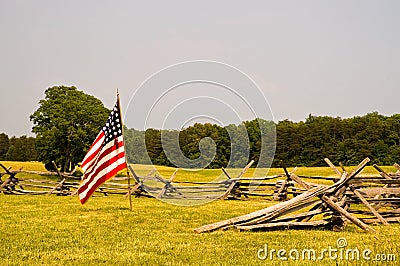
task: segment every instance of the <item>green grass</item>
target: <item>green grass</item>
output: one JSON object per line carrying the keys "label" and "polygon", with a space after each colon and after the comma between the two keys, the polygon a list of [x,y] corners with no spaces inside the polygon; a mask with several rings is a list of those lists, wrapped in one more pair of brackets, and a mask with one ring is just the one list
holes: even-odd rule
{"label": "green grass", "polygon": [[[257,252],[267,244],[270,249],[302,250],[306,248],[319,252],[330,247],[336,248],[337,238],[346,238],[349,248],[370,249],[372,254],[383,253],[397,255],[397,262],[381,262],[377,265],[398,265],[400,244],[397,240],[400,235],[400,224],[394,224],[390,226],[373,225],[378,234],[366,233],[354,225],[348,224],[343,232],[335,232],[327,230],[286,230],[266,232],[239,232],[234,229],[202,234],[193,233],[193,229],[206,224],[241,215],[270,206],[275,202],[257,199],[245,201],[213,201],[207,204],[189,207],[178,206],[165,203],[155,199],[133,198],[133,212],[129,210],[128,199],[118,195],[104,197],[97,194],[82,206],[76,197],[38,196],[17,196],[0,194],[0,248],[0,265],[148,265],[329,265],[366,265],[371,265],[368,261],[359,261],[331,260],[327,257],[323,260],[312,261],[308,260],[288,261],[281,261],[275,255],[273,260],[267,259],[263,261],[257,258]],[[182,170],[179,174],[181,179],[201,179],[202,174],[205,178],[212,178],[221,170],[208,170],[202,173],[198,172],[195,177]],[[332,175],[331,169],[301,169],[305,174]],[[168,177],[173,173],[174,169],[165,167],[157,167],[158,171]],[[137,172],[143,174],[148,170],[146,166],[134,166]],[[19,168],[20,163],[15,163],[15,169]]]}
{"label": "green grass", "polygon": [[[41,171],[46,171],[46,170],[43,163],[37,162],[25,162],[7,161],[1,161],[2,164],[7,167],[12,167],[12,170],[17,170],[22,169],[22,170]],[[1,167],[0,169],[1,173],[3,170]]]}
{"label": "green grass", "polygon": [[[120,196],[94,197],[82,207],[76,198],[49,196],[12,196],[0,195],[1,208],[0,229],[1,236],[0,245],[2,249],[0,260],[2,265],[71,265],[76,264],[93,265],[102,264],[129,265],[256,265],[266,263],[257,259],[257,251],[267,244],[271,248],[289,250],[293,248],[299,249],[312,248],[319,251],[330,246],[335,248],[338,237],[345,237],[351,248],[370,249],[375,253],[388,253],[397,255],[400,245],[397,240],[400,235],[400,228],[398,224],[387,227],[374,225],[379,234],[368,234],[351,225],[347,226],[345,231],[338,233],[326,230],[291,230],[267,232],[239,232],[231,230],[202,234],[194,234],[193,229],[202,225],[243,214],[269,206],[272,202],[260,201],[214,201],[208,204],[194,207],[185,207],[166,204],[155,199],[137,198],[133,199],[133,212],[129,211],[128,201]],[[333,265],[333,261],[326,259],[321,261],[298,261],[299,265]],[[268,260],[268,264],[296,265],[294,261],[282,262],[275,257],[274,261]]]}

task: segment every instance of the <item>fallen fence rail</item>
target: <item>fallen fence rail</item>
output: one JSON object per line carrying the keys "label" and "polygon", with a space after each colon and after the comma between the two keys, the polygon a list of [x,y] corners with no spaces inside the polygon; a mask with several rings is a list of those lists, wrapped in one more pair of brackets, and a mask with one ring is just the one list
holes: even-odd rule
{"label": "fallen fence rail", "polygon": [[397,164],[395,166],[398,171],[394,173],[387,173],[378,166],[374,165],[380,175],[369,178],[358,176],[370,160],[366,157],[352,172],[340,171],[327,159],[325,160],[338,176],[332,185],[313,184],[305,181],[295,174],[296,168],[289,174],[284,166],[287,180],[280,183],[280,190],[275,194],[274,199],[281,199],[278,194],[285,190],[287,184],[291,181],[303,189],[302,193],[289,200],[283,201],[267,208],[244,215],[207,225],[194,229],[198,233],[208,232],[220,229],[235,228],[242,231],[255,230],[270,230],[286,228],[301,228],[318,227],[329,228],[335,231],[341,231],[349,221],[367,232],[376,232],[373,228],[367,225],[371,223],[381,223],[388,226],[390,222],[400,222],[400,170]]}

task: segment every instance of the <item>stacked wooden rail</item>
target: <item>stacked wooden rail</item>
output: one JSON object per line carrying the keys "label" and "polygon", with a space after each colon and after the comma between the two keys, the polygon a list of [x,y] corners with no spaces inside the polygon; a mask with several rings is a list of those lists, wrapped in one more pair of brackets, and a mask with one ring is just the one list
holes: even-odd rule
{"label": "stacked wooden rail", "polygon": [[[283,174],[273,176],[257,177],[248,178],[243,176],[255,161],[248,163],[236,177],[232,177],[226,169],[222,168],[222,172],[226,179],[211,182],[191,181],[174,181],[179,169],[176,169],[169,179],[158,176],[155,169],[154,169],[144,176],[137,175],[130,165],[129,168],[136,183],[129,192],[137,197],[142,196],[169,199],[189,199],[193,200],[214,199],[243,199],[252,196],[272,198],[274,194],[279,188],[276,181],[283,178]],[[291,194],[296,195],[299,193],[298,188],[293,187],[286,187],[285,191],[281,191],[280,194]]]}
{"label": "stacked wooden rail", "polygon": [[[136,183],[128,187],[127,178],[114,178],[113,182],[108,182],[98,188],[95,192],[103,195],[114,194],[128,195],[130,193],[138,197],[142,196],[169,199],[189,199],[193,200],[214,199],[246,199],[250,197],[260,197],[271,200],[283,201],[300,196],[309,190],[309,188],[318,187],[321,180],[325,183],[330,182],[334,185],[340,181],[345,171],[344,167],[336,168],[329,160],[324,159],[333,170],[336,176],[325,177],[296,175],[297,167],[290,173],[283,164],[283,174],[260,177],[244,177],[244,175],[254,162],[252,161],[235,177],[222,167],[222,171],[226,179],[213,182],[203,182],[173,181],[179,172],[177,168],[168,180],[159,176],[155,168],[144,176],[138,176],[133,169],[129,167]],[[396,163],[397,173],[386,173],[380,166],[374,165],[380,175],[368,176],[361,176],[358,172],[346,181],[346,190],[341,189],[340,198],[348,208],[348,212],[361,217],[360,219],[367,223],[379,221],[378,215],[368,216],[373,211],[365,202],[374,207],[387,222],[398,221],[400,194],[399,180],[400,167]],[[7,194],[36,194],[75,195],[79,186],[80,179],[69,174],[57,172],[37,172],[20,170],[12,170],[0,164],[4,171],[0,173],[0,192]],[[52,180],[47,179],[17,178],[18,173],[35,174],[53,176]],[[360,203],[367,208],[353,208]],[[306,182],[302,182],[305,178]]]}
{"label": "stacked wooden rail", "polygon": [[290,174],[285,168],[285,172],[288,181],[282,183],[281,188],[290,180],[303,189],[303,193],[291,199],[251,213],[200,227],[194,230],[198,233],[208,232],[220,229],[235,228],[239,230],[268,230],[286,228],[296,228],[319,227],[329,228],[336,231],[341,231],[349,221],[365,231],[374,232],[376,231],[367,224],[378,222],[388,226],[390,222],[400,222],[400,165],[394,164],[398,171],[394,173],[387,173],[378,166],[373,165],[379,172],[380,177],[370,177],[358,175],[370,160],[366,158],[349,174],[344,168],[342,172],[327,159],[325,159],[338,176],[333,185],[324,185],[307,182],[295,174],[296,168]]}
{"label": "stacked wooden rail", "polygon": [[[285,200],[290,196],[294,196],[299,194],[303,191],[294,185],[292,181],[286,181],[285,174],[280,174],[272,176],[256,177],[242,177],[254,162],[252,160],[237,176],[233,177],[226,169],[222,168],[222,173],[226,179],[212,182],[174,181],[179,169],[177,168],[170,178],[166,179],[160,176],[154,168],[145,176],[138,176],[133,169],[129,167],[134,179],[135,183],[128,192],[137,197],[151,197],[169,199],[190,199],[194,200],[211,199],[245,199],[251,197],[263,197],[268,199]],[[75,195],[79,186],[80,178],[72,175],[72,173],[48,172],[41,172],[22,170],[12,170],[0,164],[0,165],[6,172],[0,172],[0,190],[5,194],[38,194]],[[112,182],[108,182],[101,186],[95,191],[104,195],[111,194],[123,194],[128,195],[127,177],[123,178],[114,178]],[[20,173],[31,174],[52,177],[51,180],[47,179],[19,178],[15,176]]]}
{"label": "stacked wooden rail", "polygon": [[[72,175],[72,173],[49,172],[29,171],[21,169],[17,170],[13,170],[4,166],[4,165],[0,163],[0,167],[3,168],[4,172],[0,172],[0,192],[10,195],[39,195],[43,194],[63,196],[71,196],[75,195],[80,184],[80,178]],[[114,182],[108,182],[97,189],[95,193],[100,193],[104,195],[113,194],[119,194],[123,195],[127,193],[129,187],[125,183],[126,178],[116,178],[117,181],[122,181],[122,183]],[[44,179],[20,178],[16,176],[21,173],[51,177]]]}

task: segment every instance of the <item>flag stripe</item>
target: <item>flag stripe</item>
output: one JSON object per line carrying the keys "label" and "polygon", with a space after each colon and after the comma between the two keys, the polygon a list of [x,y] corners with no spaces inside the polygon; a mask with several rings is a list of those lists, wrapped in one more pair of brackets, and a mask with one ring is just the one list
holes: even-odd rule
{"label": "flag stripe", "polygon": [[93,156],[94,153],[95,155],[99,148],[100,149],[102,144],[104,140],[104,137],[105,135],[103,131],[100,131],[95,140],[88,151],[82,163],[83,166],[89,158]]}
{"label": "flag stripe", "polygon": [[100,185],[110,179],[115,175],[121,170],[125,169],[126,167],[125,163],[123,162],[123,158],[119,158],[121,159],[113,163],[112,167],[104,169],[101,172],[90,184],[85,190],[79,193],[79,196],[82,203],[84,203],[95,191]]}
{"label": "flag stripe", "polygon": [[99,153],[100,149],[101,150],[103,142],[104,142],[104,133],[105,132],[101,131],[100,132],[96,138],[96,139],[89,150],[84,159],[82,163],[81,167],[84,172],[86,172],[87,168],[90,167],[91,164],[94,158],[96,158]]}
{"label": "flag stripe", "polygon": [[115,162],[114,163],[111,167],[111,171],[107,168],[102,170],[100,174],[91,182],[91,186],[89,187],[84,191],[79,194],[79,197],[82,204],[86,202],[99,186],[105,182],[110,179],[120,171],[126,168],[126,164],[124,158],[121,158]]}
{"label": "flag stripe", "polygon": [[[86,177],[85,182],[90,182],[90,179],[97,169],[113,156],[117,155],[124,152],[124,148],[122,140],[120,141],[119,142],[118,149],[111,143],[108,143],[108,144],[104,146],[102,154],[99,154],[99,155],[93,163],[96,167],[92,167],[92,168],[87,170],[85,175]],[[113,151],[118,150],[118,152],[116,153]]]}
{"label": "flag stripe", "polygon": [[123,153],[121,153],[116,156],[114,156],[104,163],[103,164],[99,164],[99,167],[96,167],[96,171],[91,176],[84,180],[84,182],[80,188],[79,189],[79,193],[83,193],[95,184],[98,179],[103,177],[103,176],[107,175],[107,173],[111,171],[113,167],[119,166],[114,163],[118,162],[118,164],[121,164],[126,167],[125,159]]}
{"label": "flag stripe", "polygon": [[[124,157],[124,146],[120,146],[117,150],[114,145],[107,145],[109,146],[108,148],[106,144],[105,148],[106,148],[104,152],[99,157],[96,163],[96,167],[93,167],[92,171],[86,174],[86,178],[84,179],[82,184],[80,188],[81,191],[85,190],[88,184],[94,179],[96,175],[98,175],[100,171],[104,169],[109,165],[118,159],[122,157]],[[112,158],[114,157],[119,157],[117,158]],[[113,143],[108,143],[111,144]]]}
{"label": "flag stripe", "polygon": [[106,181],[111,178],[121,170],[126,169],[126,163],[123,148],[116,154],[112,153],[105,156],[101,163],[97,164],[95,168],[95,172],[91,175],[85,179],[84,179],[82,184],[78,190],[80,199],[82,204],[91,196],[98,187],[100,185]]}

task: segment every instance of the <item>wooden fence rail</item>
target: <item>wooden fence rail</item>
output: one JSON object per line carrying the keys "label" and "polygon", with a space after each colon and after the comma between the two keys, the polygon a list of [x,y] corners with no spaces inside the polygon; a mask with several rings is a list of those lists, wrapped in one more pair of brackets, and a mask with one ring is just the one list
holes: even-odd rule
{"label": "wooden fence rail", "polygon": [[[198,233],[208,232],[219,229],[235,228],[239,230],[270,230],[286,228],[328,227],[336,231],[342,230],[348,221],[368,232],[376,232],[368,223],[381,223],[388,226],[390,222],[400,222],[400,171],[393,173],[387,173],[377,165],[373,167],[378,170],[379,176],[360,176],[361,171],[368,163],[370,159],[367,158],[348,174],[342,166],[340,172],[328,159],[324,159],[338,177],[329,179],[335,182],[331,185],[324,185],[307,182],[295,174],[296,168],[290,174],[283,165],[287,179],[276,183],[279,189],[273,198],[282,200],[279,194],[283,192],[290,181],[295,182],[295,186],[302,188],[301,193],[290,199],[271,206],[267,208],[244,215],[200,227],[194,230]],[[397,163],[395,168],[399,170]]]}
{"label": "wooden fence rail", "polygon": [[[269,230],[280,228],[328,227],[334,230],[341,230],[346,223],[350,221],[366,231],[375,231],[366,224],[377,223],[387,224],[400,221],[400,165],[393,165],[397,171],[393,173],[387,173],[377,165],[373,165],[378,174],[362,175],[362,170],[370,162],[368,157],[349,174],[343,166],[336,167],[328,159],[324,160],[332,170],[332,177],[296,175],[297,167],[290,172],[286,168],[282,163],[283,174],[261,177],[244,177],[245,172],[252,166],[252,161],[236,176],[232,177],[228,169],[221,169],[226,179],[209,182],[199,181],[174,181],[179,172],[179,168],[167,179],[159,176],[155,168],[145,176],[138,176],[130,165],[130,172],[134,178],[135,184],[129,188],[126,177],[114,178],[112,182],[105,183],[96,190],[96,194],[107,195],[112,194],[127,195],[131,194],[137,197],[149,197],[169,199],[191,199],[195,200],[208,199],[246,199],[254,197],[281,202],[266,209],[238,219],[231,220],[208,227],[198,228],[195,232],[203,232],[228,227],[234,227],[240,230]],[[13,195],[38,195],[42,194],[64,196],[75,196],[81,180],[67,173],[23,171],[23,169],[13,170],[1,164],[0,166],[4,171],[0,172],[0,193]],[[21,173],[48,176],[44,179],[20,178]],[[331,185],[321,185],[321,180],[326,184]],[[47,178],[53,176],[51,180]]]}

